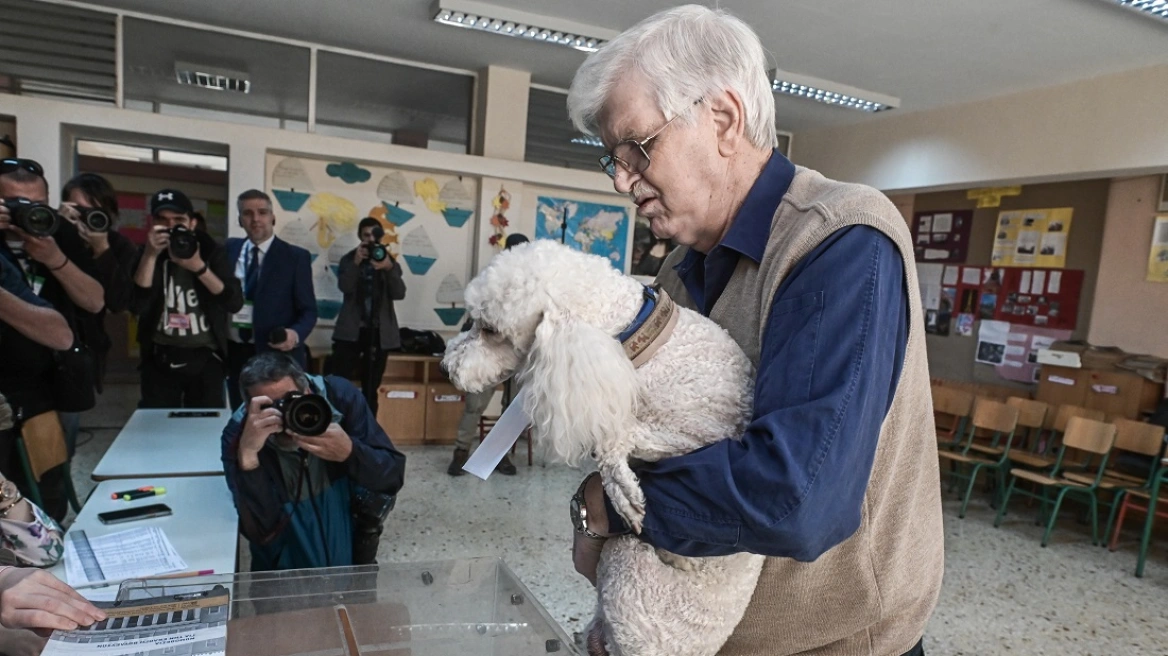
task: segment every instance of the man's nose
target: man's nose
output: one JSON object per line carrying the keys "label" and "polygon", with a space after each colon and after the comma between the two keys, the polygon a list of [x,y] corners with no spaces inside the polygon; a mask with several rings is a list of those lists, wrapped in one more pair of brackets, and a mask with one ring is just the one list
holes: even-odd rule
{"label": "man's nose", "polygon": [[617,164],[615,170],[615,176],[613,179],[613,184],[614,188],[618,193],[627,195],[631,193],[634,183],[638,180],[640,176],[629,171],[622,164]]}

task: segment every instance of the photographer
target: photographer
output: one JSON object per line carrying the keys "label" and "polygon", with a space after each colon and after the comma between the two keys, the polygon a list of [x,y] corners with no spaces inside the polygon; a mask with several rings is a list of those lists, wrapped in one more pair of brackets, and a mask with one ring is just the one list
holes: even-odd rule
{"label": "photographer", "polygon": [[[45,348],[37,339],[18,334],[6,339],[0,357],[12,377],[3,390],[26,419],[55,409],[66,414],[65,426],[79,412],[93,407],[96,371],[85,347],[89,346],[83,326],[104,308],[104,292],[97,278],[93,259],[74,226],[47,205],[49,190],[40,165],[29,159],[7,159],[0,162],[0,236],[0,256],[19,272],[25,286],[35,295],[46,301],[64,318],[75,337],[64,349]],[[56,468],[46,473],[39,481],[45,508],[54,519],[64,519],[66,511],[64,468]],[[23,473],[9,469],[8,475],[23,482]]]}
{"label": "photographer", "polygon": [[359,222],[358,231],[361,243],[357,248],[343,256],[339,264],[338,287],[343,295],[343,303],[334,328],[331,373],[351,379],[358,379],[364,370],[363,364],[370,341],[368,329],[374,306],[373,299],[377,296],[378,349],[374,360],[384,366],[386,351],[400,349],[400,333],[393,303],[405,298],[406,290],[401,264],[380,242],[383,231],[377,219],[367,217]]}
{"label": "photographer", "polygon": [[403,482],[405,456],[396,450],[377,423],[360,392],[344,378],[311,376],[284,354],[269,352],[254,356],[240,372],[240,387],[247,404],[237,409],[222,435],[222,458],[228,485],[234,497],[242,532],[251,545],[252,571],[374,563],[382,522]]}
{"label": "photographer", "polygon": [[150,208],[153,224],[136,266],[134,293],[130,308],[139,316],[138,339],[141,349],[141,408],[221,408],[225,406],[224,385],[228,315],[240,310],[243,304],[242,290],[223,249],[208,234],[196,230],[197,220],[191,217],[193,210],[190,200],[181,191],[166,189],[152,195]]}

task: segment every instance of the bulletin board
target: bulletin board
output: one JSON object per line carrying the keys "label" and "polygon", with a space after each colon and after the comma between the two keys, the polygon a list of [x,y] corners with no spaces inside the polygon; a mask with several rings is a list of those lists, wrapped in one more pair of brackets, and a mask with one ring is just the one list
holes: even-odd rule
{"label": "bulletin board", "polygon": [[1004,211],[999,213],[991,261],[994,266],[1064,268],[1073,212],[1073,207],[1062,208]]}
{"label": "bulletin board", "polygon": [[918,212],[913,215],[912,231],[915,254],[917,262],[952,263],[965,263],[970,236],[970,232],[973,216],[973,210],[954,210],[937,212]]}
{"label": "bulletin board", "polygon": [[946,336],[953,328],[962,336],[971,336],[974,320],[994,320],[1007,322],[1013,325],[1060,330],[1075,330],[1079,303],[1085,273],[1080,270],[1021,268],[1015,267],[985,267],[927,264],[918,264],[918,276],[925,313],[926,332]]}

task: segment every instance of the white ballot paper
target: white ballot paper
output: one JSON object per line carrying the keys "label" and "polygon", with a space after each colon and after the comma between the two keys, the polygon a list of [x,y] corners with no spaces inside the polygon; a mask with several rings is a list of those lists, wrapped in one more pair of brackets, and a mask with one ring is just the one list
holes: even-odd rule
{"label": "white ballot paper", "polygon": [[530,425],[530,420],[523,409],[527,391],[524,387],[513,399],[494,426],[465,464],[462,469],[485,481],[516,442],[522,432]]}
{"label": "white ballot paper", "polygon": [[91,538],[82,530],[70,531],[66,536],[64,557],[67,581],[73,587],[80,588],[119,583],[127,579],[142,578],[184,570],[188,566],[171,544],[164,531],[158,527],[142,527]]}

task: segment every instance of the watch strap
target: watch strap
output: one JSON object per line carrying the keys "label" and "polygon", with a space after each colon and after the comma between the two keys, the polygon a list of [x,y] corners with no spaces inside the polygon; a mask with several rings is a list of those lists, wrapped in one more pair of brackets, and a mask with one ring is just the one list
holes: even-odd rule
{"label": "watch strap", "polygon": [[[588,528],[588,516],[589,511],[585,499],[585,491],[590,481],[595,477],[600,476],[600,472],[596,471],[591,473],[584,478],[572,500],[572,504],[573,510],[578,509],[578,512],[573,512],[573,522],[575,531],[589,538],[596,539],[605,539],[606,536],[601,535],[592,531]],[[604,512],[604,507],[596,510],[598,512]]]}

